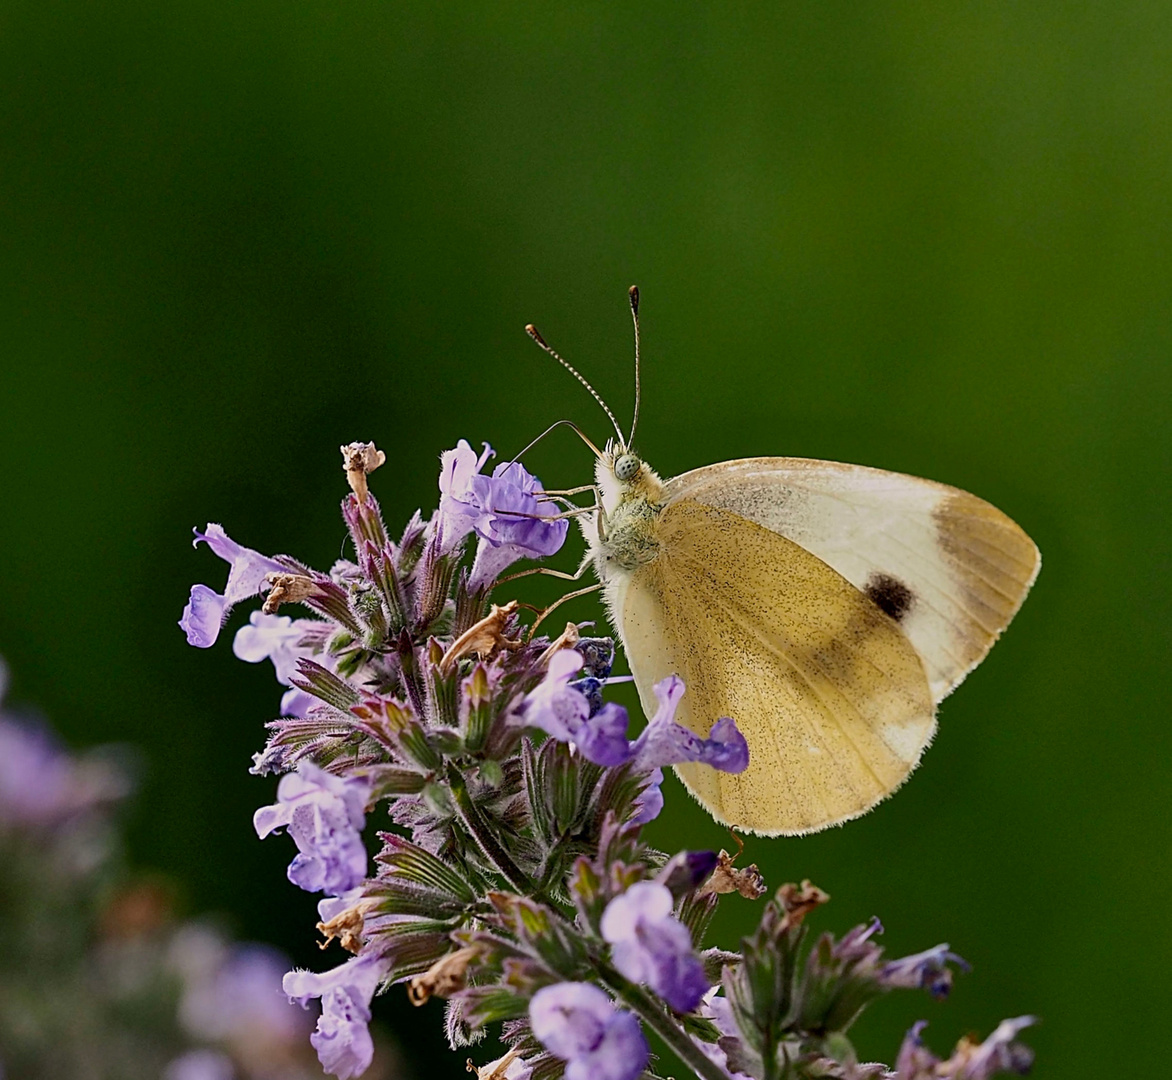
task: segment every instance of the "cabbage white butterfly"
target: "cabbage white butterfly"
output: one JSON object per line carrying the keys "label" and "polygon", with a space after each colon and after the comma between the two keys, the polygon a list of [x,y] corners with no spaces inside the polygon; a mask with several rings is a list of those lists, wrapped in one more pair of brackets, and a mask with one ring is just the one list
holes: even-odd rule
{"label": "cabbage white butterfly", "polygon": [[[583,529],[610,618],[623,646],[645,711],[654,711],[653,684],[676,672],[687,688],[676,720],[703,736],[720,716],[733,716],[750,745],[750,768],[734,776],[695,763],[675,767],[685,786],[718,822],[763,835],[797,835],[819,830],[865,813],[904,782],[935,734],[935,707],[981,661],[1022,604],[1040,568],[1040,553],[1027,534],[1001,511],[971,494],[939,483],[868,467],[799,458],[750,458],[706,466],[664,481],[633,452],[616,423],[617,439],[596,455],[596,506]],[[630,292],[638,371],[638,290]],[[561,361],[534,330],[534,340]]]}

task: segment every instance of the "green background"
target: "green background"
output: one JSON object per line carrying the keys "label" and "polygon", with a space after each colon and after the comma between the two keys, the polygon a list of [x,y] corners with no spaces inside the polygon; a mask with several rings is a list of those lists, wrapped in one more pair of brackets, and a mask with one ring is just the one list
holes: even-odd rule
{"label": "green background", "polygon": [[[7,0],[0,12],[0,649],[14,669],[14,697],[39,704],[75,745],[123,739],[144,749],[143,793],[131,821],[134,859],[183,880],[190,909],[231,911],[241,929],[315,964],[313,899],[284,880],[289,841],[257,842],[249,818],[275,786],[246,772],[280,694],[270,670],[235,661],[228,632],[211,653],[189,649],[175,624],[192,581],[222,585],[224,564],[190,547],[190,527],[220,520],[238,541],[328,567],[341,549],[339,443],[373,438],[390,456],[371,484],[392,523],[434,505],[438,453],[462,436],[511,454],[554,419],[572,417],[603,439],[606,420],[580,388],[523,337],[530,320],[629,418],[632,398],[627,285],[643,287],[645,394],[638,449],[664,475],[738,455],[785,454],[853,461],[945,480],[984,496],[1019,521],[1044,551],[1043,574],[1005,640],[942,711],[940,734],[912,783],[865,819],[808,839],[748,842],[771,884],[809,876],[835,897],[815,926],[840,928],[879,913],[896,954],[947,940],[975,966],[944,1005],[904,993],[883,1001],[856,1030],[863,1054],[889,1060],[909,1022],[926,1016],[934,1048],[1020,1012],[1037,1013],[1038,1078],[1157,1075],[1166,1062],[1169,959],[1168,469],[1172,292],[1172,7],[1164,3],[865,3],[538,5]],[[461,1076],[464,1056],[442,1050],[438,1008],[413,1013],[396,990],[378,1005],[424,1076]],[[673,780],[654,838],[667,847],[729,844]],[[563,429],[527,460],[554,487],[588,480],[589,454]],[[757,917],[750,903],[729,899],[717,930],[730,947]],[[581,600],[574,617],[602,617],[594,600]]]}

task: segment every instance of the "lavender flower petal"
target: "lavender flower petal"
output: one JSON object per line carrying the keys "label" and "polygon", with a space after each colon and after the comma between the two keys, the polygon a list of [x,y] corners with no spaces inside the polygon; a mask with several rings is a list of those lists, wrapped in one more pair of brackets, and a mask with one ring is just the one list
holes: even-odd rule
{"label": "lavender flower petal", "polygon": [[947,997],[952,985],[953,975],[947,964],[952,963],[965,972],[971,969],[964,959],[949,951],[949,946],[945,943],[928,950],[892,961],[884,965],[878,975],[879,981],[888,988],[927,988],[934,998],[941,999]]}
{"label": "lavender flower petal", "polygon": [[473,530],[480,537],[468,587],[474,590],[486,587],[508,566],[522,557],[539,558],[553,554],[561,548],[568,531],[568,520],[551,520],[560,511],[556,504],[540,497],[541,482],[516,461],[499,465],[489,477],[479,472],[492,452],[488,444],[478,459],[466,441],[461,440],[455,449],[442,455],[440,485],[442,496],[437,521],[443,555],[449,553]]}
{"label": "lavender flower petal", "polygon": [[228,580],[222,596],[206,585],[194,585],[179,624],[186,634],[190,645],[208,649],[216,640],[223,622],[234,603],[260,593],[266,584],[266,574],[286,571],[281,564],[231,540],[219,524],[209,522],[204,533],[195,530],[194,547],[206,542],[214,553],[230,564]]}
{"label": "lavender flower petal", "polygon": [[375,956],[361,955],[326,973],[295,970],[284,975],[282,986],[290,1000],[305,1006],[311,998],[321,997],[322,1011],[315,1031],[310,1038],[324,1069],[341,1080],[353,1080],[368,1069],[373,1059],[373,1044],[368,1027],[371,1016],[370,1005],[374,994],[387,969],[386,962]]}
{"label": "lavender flower petal", "polygon": [[236,633],[233,644],[233,653],[240,659],[250,663],[258,663],[271,658],[278,682],[286,686],[292,686],[292,676],[297,673],[297,660],[312,653],[310,649],[299,649],[298,645],[304,636],[306,628],[314,624],[314,620],[294,620],[288,616],[270,615],[258,610],[250,613],[249,624],[240,628]]}
{"label": "lavender flower petal", "polygon": [[678,1011],[686,1012],[695,1008],[710,988],[700,960],[694,953],[690,932],[673,914],[673,899],[670,891],[662,884],[646,881],[635,884],[608,903],[601,920],[602,937],[612,946],[612,959],[617,969],[631,981],[647,985]]}
{"label": "lavender flower petal", "polygon": [[278,803],[256,810],[253,826],[262,839],[277,828],[286,827],[300,851],[288,868],[288,878],[306,891],[323,891],[336,896],[358,885],[366,876],[367,857],[360,833],[364,821],[365,805],[370,793],[370,781],[359,777],[335,777],[307,761],[301,761],[296,773],[287,774],[278,785]]}
{"label": "lavender flower petal", "polygon": [[708,739],[703,739],[674,721],[674,716],[685,689],[683,681],[673,674],[655,685],[654,691],[659,703],[656,713],[633,747],[636,768],[646,771],[683,762],[701,762],[725,772],[738,773],[748,767],[748,747],[744,738],[730,718],[721,718],[713,724]]}
{"label": "lavender flower petal", "polygon": [[616,1011],[609,997],[600,988],[588,983],[565,982],[542,988],[534,995],[529,1008],[530,1022],[533,1033],[551,1053],[567,1062],[565,1080],[634,1080],[648,1063],[650,1050],[637,1019],[627,1011]]}

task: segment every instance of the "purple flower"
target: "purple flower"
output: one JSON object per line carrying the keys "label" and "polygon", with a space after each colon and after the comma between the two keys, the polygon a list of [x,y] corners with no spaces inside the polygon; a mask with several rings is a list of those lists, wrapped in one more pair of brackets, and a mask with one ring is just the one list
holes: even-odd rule
{"label": "purple flower", "polygon": [[643,825],[655,819],[662,811],[665,803],[661,787],[664,777],[663,770],[657,768],[647,775],[646,783],[634,801],[633,806],[634,813],[629,822],[635,825]]}
{"label": "purple flower", "polygon": [[163,1072],[163,1080],[234,1080],[236,1073],[231,1058],[219,1051],[208,1049],[195,1049],[184,1054],[168,1063]]}
{"label": "purple flower", "polygon": [[949,946],[945,943],[928,950],[889,962],[883,966],[878,975],[879,981],[886,987],[895,988],[928,989],[932,996],[938,999],[947,997],[952,985],[953,973],[946,965],[951,962],[964,971],[970,970],[970,966],[959,956],[949,951]]}
{"label": "purple flower", "polygon": [[658,702],[657,711],[632,747],[637,768],[644,771],[685,762],[702,762],[724,772],[739,773],[747,769],[749,757],[747,743],[732,719],[726,717],[717,720],[711,727],[708,739],[703,739],[674,721],[674,716],[685,689],[683,681],[675,674],[656,684],[653,689]]}
{"label": "purple flower", "polygon": [[301,657],[311,655],[312,649],[299,647],[307,629],[321,626],[320,621],[307,619],[294,620],[288,616],[270,615],[258,610],[250,613],[249,624],[238,629],[233,644],[233,652],[240,659],[253,664],[271,658],[278,682],[286,686],[292,686],[292,676],[297,674],[297,662]]}
{"label": "purple flower", "polygon": [[474,591],[491,583],[504,569],[520,558],[541,558],[557,553],[566,539],[568,520],[550,520],[560,509],[553,501],[539,498],[542,484],[516,461],[496,466],[490,478],[479,472],[493,452],[487,444],[479,458],[464,439],[454,449],[441,455],[440,489],[442,494],[437,520],[442,551],[447,554],[472,531],[480,537],[468,587]]}
{"label": "purple flower", "polygon": [[567,1080],[634,1080],[646,1066],[650,1055],[649,1047],[636,1018],[629,1012],[615,1009],[611,999],[598,987],[588,983],[565,982],[542,988],[532,998],[529,1009],[530,1024],[534,1035],[551,1053],[567,1062],[564,1075]]}
{"label": "purple flower", "polygon": [[125,796],[130,790],[129,780],[111,761],[103,760],[99,753],[75,758],[58,744],[49,731],[41,727],[0,716],[0,825],[11,823],[26,826],[49,826]]}
{"label": "purple flower", "polygon": [[368,1027],[371,1016],[370,1003],[389,966],[382,958],[370,955],[360,955],[323,974],[295,969],[284,976],[282,987],[290,999],[306,1007],[310,998],[322,998],[322,1010],[316,1029],[310,1038],[324,1069],[341,1080],[351,1080],[366,1071],[373,1059],[373,1044]]}
{"label": "purple flower", "polygon": [[[638,771],[653,773],[666,765],[695,760],[727,772],[742,772],[748,765],[747,743],[730,718],[722,718],[713,725],[708,739],[703,739],[673,721],[684,688],[683,680],[673,675],[653,687],[660,706],[644,731],[634,742],[627,742],[628,713],[620,706],[608,703],[592,715],[590,702],[573,681],[584,660],[576,650],[560,650],[551,657],[546,678],[526,699],[524,721],[562,741],[573,742],[591,763],[611,767],[631,762]],[[649,789],[644,790],[642,820],[654,819],[663,803]]]}
{"label": "purple flower", "polygon": [[303,889],[338,895],[358,885],[366,876],[367,857],[360,833],[364,820],[365,806],[370,794],[370,783],[366,778],[333,776],[304,759],[298,766],[298,770],[283,777],[278,787],[278,803],[257,810],[254,816],[254,827],[261,838],[284,825],[297,845],[299,853],[288,868],[288,878]]}
{"label": "purple flower", "polygon": [[[330,624],[314,619],[292,619],[287,616],[270,615],[258,610],[251,613],[249,624],[238,629],[233,644],[234,655],[247,662],[257,663],[269,658],[272,662],[278,682],[289,688],[281,697],[280,716],[305,717],[312,706],[319,704],[320,700],[293,684],[292,677],[298,673],[298,660],[312,657],[320,650],[325,630]],[[318,658],[331,670],[335,660],[327,656]]]}
{"label": "purple flower", "polygon": [[921,1035],[927,1021],[919,1021],[908,1031],[900,1050],[892,1080],[933,1080],[937,1077],[946,1076],[959,1080],[987,1080],[1000,1072],[1028,1073],[1035,1056],[1030,1048],[1013,1040],[1021,1030],[1037,1022],[1034,1016],[1022,1016],[1002,1021],[984,1042],[977,1044],[966,1038],[961,1040],[951,1058],[943,1062],[924,1044]]}
{"label": "purple flower", "polygon": [[1033,1062],[1033,1051],[1023,1044],[1014,1041],[1019,1031],[1038,1022],[1035,1017],[1027,1015],[1015,1018],[1003,1020],[984,1042],[968,1049],[960,1049],[954,1057],[961,1057],[965,1064],[954,1075],[960,1080],[985,1080],[999,1072],[1014,1072],[1022,1075],[1028,1072]]}
{"label": "purple flower", "polygon": [[603,914],[600,927],[603,938],[611,945],[613,965],[628,979],[648,986],[679,1012],[688,1012],[696,1007],[709,988],[701,962],[695,954],[690,932],[673,914],[673,899],[668,887],[658,883],[646,881],[637,883],[610,901]]}
{"label": "purple flower", "polygon": [[186,634],[189,644],[206,649],[215,643],[224,620],[234,604],[262,591],[265,586],[267,573],[282,573],[287,570],[281,564],[231,540],[219,524],[209,523],[204,534],[196,530],[193,546],[206,542],[214,553],[231,565],[224,594],[219,594],[206,585],[198,584],[192,587],[189,600],[179,624]]}
{"label": "purple flower", "polygon": [[259,944],[231,946],[207,926],[188,925],[177,934],[170,951],[171,963],[183,980],[183,992],[179,1007],[179,1018],[184,1028],[194,1037],[208,1041],[238,1045],[260,1044],[272,1046],[298,1039],[307,1025],[303,1024],[303,1014],[291,1006],[281,991],[282,977],[289,964],[279,951]]}

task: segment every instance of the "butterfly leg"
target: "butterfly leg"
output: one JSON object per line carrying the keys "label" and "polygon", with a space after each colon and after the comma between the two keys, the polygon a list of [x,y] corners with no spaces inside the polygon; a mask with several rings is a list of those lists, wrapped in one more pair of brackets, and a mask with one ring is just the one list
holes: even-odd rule
{"label": "butterfly leg", "polygon": [[596,583],[584,588],[572,591],[562,596],[552,604],[540,612],[531,627],[529,633],[529,639],[531,642],[538,627],[544,619],[560,606],[567,601],[602,589],[602,583]]}

